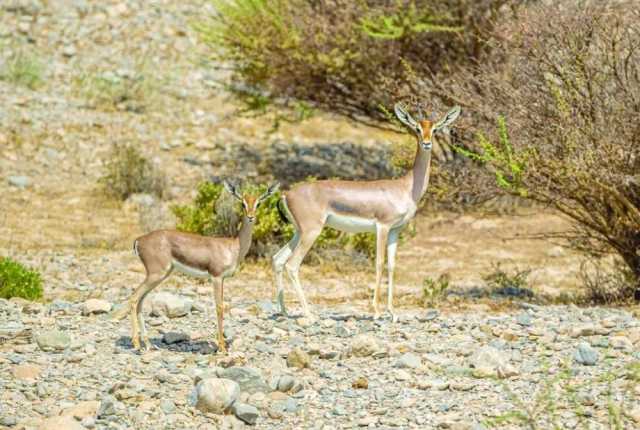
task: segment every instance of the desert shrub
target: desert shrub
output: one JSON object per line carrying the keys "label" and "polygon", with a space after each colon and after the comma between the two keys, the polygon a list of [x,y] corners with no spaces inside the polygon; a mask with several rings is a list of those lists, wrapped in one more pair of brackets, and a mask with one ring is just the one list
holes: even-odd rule
{"label": "desert shrub", "polygon": [[[172,210],[178,221],[176,227],[180,230],[206,235],[214,235],[231,236],[236,234],[241,220],[241,207],[234,199],[225,192],[222,185],[209,182],[200,183],[193,205],[173,205]],[[281,196],[281,192],[276,192],[261,204],[257,212],[257,220],[253,230],[253,244],[249,256],[260,257],[265,256],[268,252],[282,246],[293,237],[294,229],[293,225],[283,220],[277,206]],[[319,250],[330,248],[347,248],[369,256],[375,255],[375,235],[366,233],[349,235],[330,228],[325,228],[315,242],[314,249]],[[266,185],[253,186],[249,185],[246,190],[258,194],[266,191]]]}
{"label": "desert shrub", "polygon": [[[574,228],[557,236],[567,239],[574,247],[591,255],[602,255],[612,251],[619,255],[634,276],[637,294],[640,300],[640,124],[640,31],[636,30],[640,14],[632,1],[586,2],[562,1],[552,8],[532,6],[523,10],[520,17],[497,28],[490,42],[501,55],[484,65],[475,76],[459,82],[454,92],[467,101],[467,111],[485,124],[472,156],[492,170],[501,189],[557,209],[573,221]],[[488,125],[500,116],[497,127]]]}
{"label": "desert shrub", "polygon": [[582,261],[579,275],[584,291],[583,296],[578,301],[591,305],[596,305],[620,303],[627,301],[633,297],[635,286],[634,275],[624,263],[617,258],[611,267],[605,267],[603,261],[593,258]]}
{"label": "desert shrub", "polygon": [[44,67],[42,63],[34,53],[26,50],[18,48],[12,51],[8,57],[0,64],[0,79],[5,81],[24,86],[33,90],[40,86],[44,80]]}
{"label": "desert shrub", "polygon": [[40,299],[43,294],[42,280],[40,274],[36,271],[28,268],[18,262],[6,257],[0,257],[0,298],[8,299],[14,297],[18,297],[30,300]]}
{"label": "desert shrub", "polygon": [[[394,119],[388,121],[392,104],[400,99],[443,113],[454,104],[462,104],[447,87],[448,77],[484,59],[492,47],[483,41],[497,20],[507,19],[524,0],[404,0],[393,2],[334,0],[213,0],[217,14],[208,21],[201,22],[196,26],[204,40],[211,46],[213,57],[233,67],[231,88],[252,112],[267,112],[270,105],[293,107],[296,118],[303,118],[310,108],[319,108],[379,127],[402,130]],[[472,187],[486,178],[476,173],[477,164],[451,153],[439,139],[434,146],[435,164],[432,170],[429,202],[449,208],[482,202],[496,195],[492,187]],[[402,164],[410,164],[416,151],[413,142],[405,150],[400,148],[395,157]],[[467,129],[469,120],[463,118],[456,128]],[[454,135],[454,141],[462,139]]]}
{"label": "desert shrub", "polygon": [[442,274],[437,279],[429,278],[424,279],[422,289],[422,297],[421,301],[424,306],[433,307],[445,297],[450,285],[450,279],[448,274]]}
{"label": "desert shrub", "polygon": [[[178,219],[177,228],[181,230],[206,235],[214,235],[231,236],[236,234],[241,220],[241,208],[235,199],[226,192],[221,184],[203,182],[198,187],[198,192],[192,205],[176,205],[171,208]],[[284,244],[293,237],[293,225],[282,222],[277,205],[281,193],[276,192],[265,200],[257,210],[257,220],[253,230],[254,245],[250,252],[255,255],[255,250],[270,244]],[[250,187],[257,195],[266,191],[266,185]]]}
{"label": "desert shrub", "polygon": [[390,2],[335,0],[212,0],[218,15],[196,26],[204,40],[209,43],[218,60],[234,65],[233,79],[252,104],[262,107],[271,99],[302,101],[365,122],[385,120],[386,116],[379,105],[390,107],[397,97],[412,92],[412,78],[416,76],[431,76],[452,71],[481,59],[487,49],[481,38],[497,17],[509,13],[510,8],[504,5],[519,5],[520,1],[494,0],[405,0]]}
{"label": "desert shrub", "polygon": [[100,180],[106,194],[121,200],[125,200],[131,195],[137,193],[146,193],[153,194],[159,197],[163,197],[166,189],[166,177],[157,169],[153,163],[142,154],[138,147],[132,144],[115,144],[112,149],[106,160],[105,173]]}
{"label": "desert shrub", "polygon": [[521,270],[517,268],[510,270],[503,269],[499,263],[493,266],[493,270],[482,278],[484,280],[491,294],[502,296],[512,297],[529,298],[533,297],[533,293],[528,287],[528,283],[527,279],[532,270],[527,269]]}

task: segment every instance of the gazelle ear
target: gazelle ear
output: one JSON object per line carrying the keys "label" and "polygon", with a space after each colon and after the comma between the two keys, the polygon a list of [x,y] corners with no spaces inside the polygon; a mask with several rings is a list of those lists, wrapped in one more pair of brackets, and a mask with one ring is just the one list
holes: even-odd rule
{"label": "gazelle ear", "polygon": [[223,183],[224,188],[233,196],[239,200],[243,201],[243,199],[239,194],[235,186],[226,180],[224,180]]}
{"label": "gazelle ear", "polygon": [[276,182],[274,183],[268,187],[267,191],[261,195],[258,199],[258,203],[260,203],[278,190],[280,186],[280,182]]}
{"label": "gazelle ear", "polygon": [[447,127],[453,123],[459,116],[461,112],[460,106],[455,106],[437,123],[434,125],[433,130],[436,131]]}
{"label": "gazelle ear", "polygon": [[280,183],[278,182],[276,182],[269,186],[269,187],[267,191],[267,194],[270,195],[276,192],[280,187]]}
{"label": "gazelle ear", "polygon": [[399,102],[394,105],[394,110],[397,118],[401,122],[406,126],[414,130],[417,128],[418,124],[411,116],[402,106]]}

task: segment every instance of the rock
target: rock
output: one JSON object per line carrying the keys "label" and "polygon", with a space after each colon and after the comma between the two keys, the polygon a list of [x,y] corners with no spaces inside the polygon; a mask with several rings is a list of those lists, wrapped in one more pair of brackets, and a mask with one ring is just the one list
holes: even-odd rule
{"label": "rock", "polygon": [[17,424],[17,420],[15,416],[4,416],[0,417],[0,426],[12,427],[16,425]]}
{"label": "rock", "polygon": [[86,417],[81,420],[81,422],[82,426],[86,428],[91,429],[95,428],[96,421],[95,418],[91,417]]}
{"label": "rock", "polygon": [[202,412],[210,412],[218,414],[222,413],[228,409],[238,398],[240,394],[240,388],[239,384],[232,380],[219,378],[207,378],[199,382],[195,389],[195,396],[196,402],[195,407]]}
{"label": "rock", "polygon": [[294,386],[296,381],[294,377],[290,375],[285,374],[277,377],[273,380],[271,385],[273,389],[282,392],[287,392],[291,390]]}
{"label": "rock", "polygon": [[633,345],[630,339],[625,336],[614,336],[610,338],[610,345],[615,349],[627,351],[632,351],[633,349]]}
{"label": "rock", "polygon": [[62,53],[63,55],[68,58],[75,56],[77,52],[74,46],[72,45],[67,45],[63,48]]}
{"label": "rock", "polygon": [[405,353],[395,362],[394,367],[399,368],[414,368],[412,369],[418,368],[422,365],[420,357],[414,354],[410,353]]}
{"label": "rock", "polygon": [[582,341],[578,346],[577,350],[574,354],[574,359],[577,363],[585,365],[592,366],[598,362],[599,356],[598,352],[587,343]]}
{"label": "rock", "polygon": [[233,412],[236,417],[242,421],[250,425],[255,425],[258,417],[259,417],[259,413],[257,408],[251,405],[243,403],[237,402],[233,405]]}
{"label": "rock", "polygon": [[100,401],[100,405],[97,412],[97,418],[103,418],[117,414],[116,413],[116,408],[117,400],[113,396],[109,395],[105,395]]}
{"label": "rock", "polygon": [[97,401],[82,401],[71,407],[67,408],[62,411],[60,415],[66,416],[70,416],[80,420],[89,417],[93,418],[97,416],[99,408],[100,408],[101,402]]}
{"label": "rock", "polygon": [[417,386],[420,389],[424,390],[433,389],[441,391],[447,390],[450,385],[448,382],[441,379],[429,379],[423,380],[418,381]]}
{"label": "rock", "polygon": [[571,329],[570,335],[575,338],[578,337],[588,336],[592,336],[599,333],[598,328],[593,324],[585,324],[578,326]]}
{"label": "rock", "polygon": [[167,344],[172,344],[189,341],[190,339],[189,335],[185,333],[181,332],[167,332],[163,334],[163,342]]}
{"label": "rock", "polygon": [[342,324],[338,324],[335,328],[335,333],[337,337],[346,338],[346,337],[350,337],[352,335],[349,329]]}
{"label": "rock", "polygon": [[629,417],[637,424],[640,425],[640,407],[635,407],[635,408],[628,412]]}
{"label": "rock", "polygon": [[20,380],[34,380],[38,378],[41,372],[41,368],[36,365],[27,364],[18,365],[13,367],[12,372],[15,379]]}
{"label": "rock", "polygon": [[407,381],[411,379],[412,379],[411,374],[410,374],[406,371],[402,369],[397,369],[399,370],[394,371],[393,375],[397,381]]}
{"label": "rock", "polygon": [[470,366],[474,368],[474,375],[477,377],[484,377],[495,376],[498,372],[498,368],[503,367],[507,364],[507,360],[504,356],[504,353],[493,347],[489,346],[485,346],[478,349],[472,356],[470,360]]}
{"label": "rock", "polygon": [[36,337],[36,342],[41,349],[46,352],[51,352],[62,351],[66,349],[70,344],[71,340],[70,336],[66,333],[56,329],[40,332]]}
{"label": "rock", "polygon": [[241,392],[246,393],[253,394],[257,392],[268,392],[271,390],[262,377],[261,373],[257,370],[249,367],[232,367],[225,369],[220,369],[217,373],[218,377],[234,381],[239,385]]}
{"label": "rock", "polygon": [[26,176],[9,176],[7,179],[9,184],[18,188],[22,188],[23,189],[29,186],[31,182],[30,178]]}
{"label": "rock", "polygon": [[111,311],[112,305],[108,301],[99,299],[88,299],[84,304],[82,310],[82,314],[86,316],[86,315],[107,313]]}
{"label": "rock", "polygon": [[276,313],[276,308],[272,302],[267,300],[262,300],[264,301],[259,301],[255,304],[261,312],[266,314],[269,315],[275,313]]}
{"label": "rock", "polygon": [[516,321],[519,325],[526,327],[531,326],[532,324],[532,320],[531,316],[527,313],[522,313],[517,316]]}
{"label": "rock", "polygon": [[221,425],[217,426],[210,427],[206,427],[206,430],[241,430],[246,428],[245,424],[233,415],[224,415],[222,419]]}
{"label": "rock", "polygon": [[39,426],[38,425],[38,430],[85,430],[81,423],[76,420],[70,416],[56,416],[43,420]]}
{"label": "rock", "polygon": [[507,363],[498,367],[496,370],[497,376],[504,379],[519,375],[519,373],[517,369],[513,366]]}
{"label": "rock", "polygon": [[357,423],[359,427],[368,427],[375,426],[378,422],[379,421],[378,417],[371,415],[367,416],[359,419]]}
{"label": "rock", "polygon": [[287,366],[290,367],[299,368],[297,369],[309,368],[311,364],[311,357],[305,352],[299,348],[295,348],[288,353],[287,358]]}
{"label": "rock", "polygon": [[351,354],[357,357],[365,357],[369,356],[373,354],[380,349],[377,340],[373,337],[366,334],[362,334],[357,336],[352,340],[351,345]]}
{"label": "rock", "polygon": [[160,408],[164,413],[168,415],[173,413],[176,411],[176,407],[173,401],[169,399],[165,398],[160,401]]}
{"label": "rock", "polygon": [[191,310],[192,306],[192,302],[170,293],[157,293],[151,298],[152,311],[152,315],[157,316],[166,316],[169,318],[175,318],[187,315]]}
{"label": "rock", "polygon": [[436,309],[428,309],[424,314],[420,315],[417,317],[418,321],[423,322],[431,321],[436,319],[439,315],[440,314],[438,310]]}
{"label": "rock", "polygon": [[369,383],[368,385],[368,380],[365,376],[361,376],[357,378],[352,382],[352,388],[357,389],[368,389]]}

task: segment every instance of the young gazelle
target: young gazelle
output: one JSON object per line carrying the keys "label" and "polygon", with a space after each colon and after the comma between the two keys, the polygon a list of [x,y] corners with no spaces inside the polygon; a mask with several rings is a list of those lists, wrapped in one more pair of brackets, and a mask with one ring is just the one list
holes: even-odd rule
{"label": "young gazelle", "polygon": [[427,188],[429,178],[432,142],[434,135],[454,122],[460,113],[460,107],[454,107],[441,120],[434,124],[426,120],[417,121],[397,103],[394,110],[398,119],[417,136],[417,149],[413,168],[403,176],[396,179],[363,181],[326,180],[299,184],[283,195],[282,199],[287,217],[293,224],[296,231],[292,240],[273,256],[273,260],[278,300],[281,312],[286,313],[283,294],[283,272],[285,268],[296,291],[305,315],[310,315],[298,274],[301,263],[325,225],[347,232],[375,232],[377,237],[376,258],[376,282],[372,305],[376,317],[379,317],[378,300],[380,292],[385,250],[388,257],[388,296],[387,309],[395,322],[396,318],[393,312],[393,280],[397,242],[400,230],[412,219]]}
{"label": "young gazelle", "polygon": [[142,284],[135,290],[129,301],[129,305],[113,316],[120,320],[130,313],[132,328],[132,340],[134,348],[140,350],[142,341],[145,350],[151,346],[146,331],[144,319],[141,311],[145,297],[171,274],[174,269],[192,276],[212,279],[214,283],[214,295],[216,306],[219,350],[226,353],[223,332],[223,291],[225,278],[232,276],[249,251],[252,239],[252,231],[256,218],[256,211],[260,203],[279,188],[279,183],[272,184],[265,193],[259,196],[240,194],[234,186],[225,181],[224,188],[243,204],[243,221],[237,237],[209,237],[172,230],[157,230],[135,239],[133,249],[142,262],[146,270],[146,277]]}

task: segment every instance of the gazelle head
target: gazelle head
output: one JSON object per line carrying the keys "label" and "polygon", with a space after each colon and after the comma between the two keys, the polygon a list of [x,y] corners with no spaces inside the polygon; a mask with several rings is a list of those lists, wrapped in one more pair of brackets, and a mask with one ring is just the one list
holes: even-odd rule
{"label": "gazelle head", "polygon": [[461,110],[460,106],[456,106],[449,111],[442,119],[434,123],[428,120],[422,118],[422,113],[420,116],[420,120],[416,121],[404,108],[400,103],[395,103],[394,110],[397,118],[417,136],[419,143],[423,149],[428,150],[432,149],[432,139],[435,133],[449,126],[457,119],[460,114]]}
{"label": "gazelle head", "polygon": [[242,202],[243,206],[243,213],[246,217],[249,223],[253,224],[256,219],[256,213],[257,209],[262,202],[279,189],[280,184],[277,182],[269,186],[265,193],[259,195],[243,193],[242,195],[238,190],[236,186],[225,180],[223,184],[226,190],[234,197]]}

